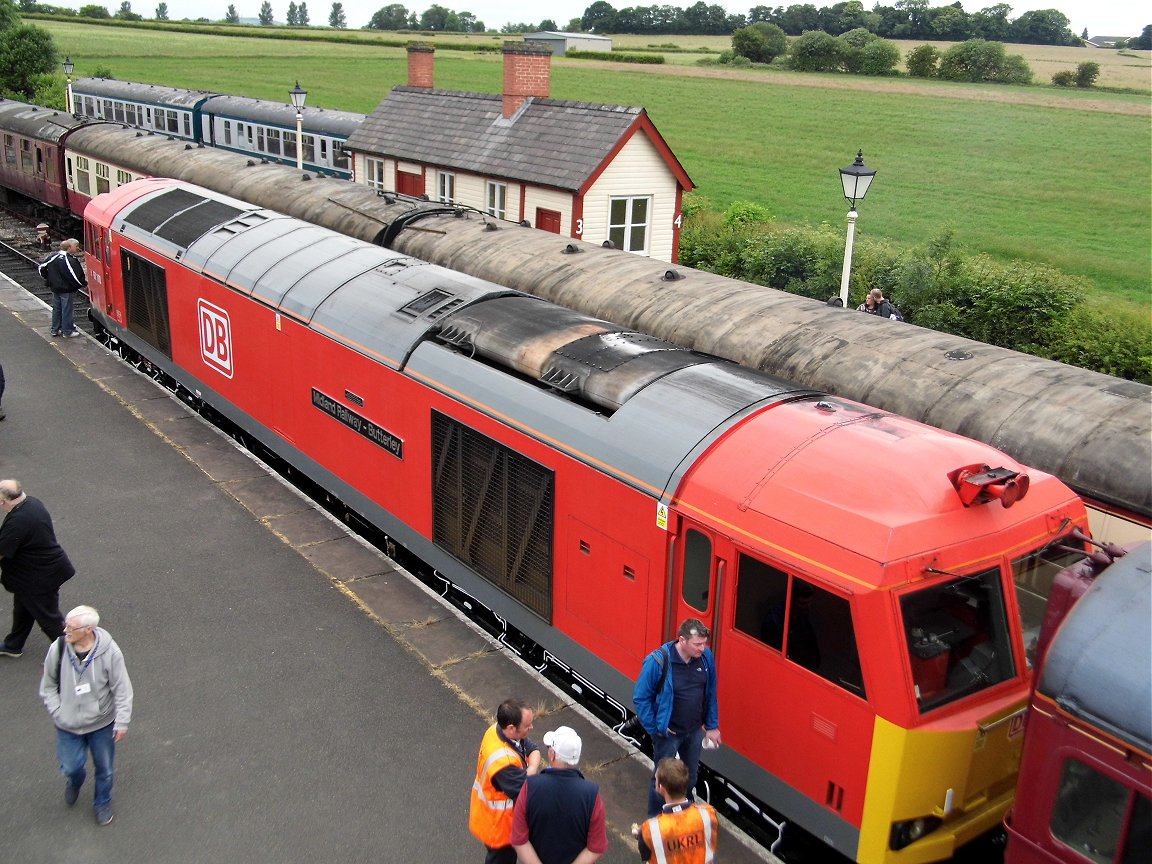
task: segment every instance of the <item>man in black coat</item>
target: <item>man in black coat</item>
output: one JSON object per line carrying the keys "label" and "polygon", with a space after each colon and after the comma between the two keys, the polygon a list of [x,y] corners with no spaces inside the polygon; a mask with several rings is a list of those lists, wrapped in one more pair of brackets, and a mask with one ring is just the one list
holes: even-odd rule
{"label": "man in black coat", "polygon": [[74,325],[73,318],[73,303],[76,292],[86,287],[86,277],[82,266],[78,258],[82,253],[79,242],[74,239],[67,239],[61,242],[59,250],[39,265],[38,270],[47,281],[53,296],[51,336],[75,337],[81,335]]}
{"label": "man in black coat", "polygon": [[59,608],[59,588],[76,573],[67,555],[57,542],[50,514],[39,500],[25,494],[18,479],[2,479],[0,483],[0,508],[7,514],[0,526],[0,582],[7,591],[13,594],[12,630],[0,644],[0,657],[19,657],[35,623],[53,641],[63,635],[64,621]]}

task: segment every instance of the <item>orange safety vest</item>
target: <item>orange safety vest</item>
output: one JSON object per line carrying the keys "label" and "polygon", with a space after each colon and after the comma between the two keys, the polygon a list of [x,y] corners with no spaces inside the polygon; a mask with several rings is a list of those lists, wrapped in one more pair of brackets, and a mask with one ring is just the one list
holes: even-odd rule
{"label": "orange safety vest", "polygon": [[513,801],[494,786],[492,780],[496,773],[508,766],[525,767],[525,762],[517,751],[508,745],[498,734],[497,726],[493,724],[484,735],[479,751],[476,774],[471,793],[469,824],[470,831],[486,846],[496,848],[509,845],[513,821]]}
{"label": "orange safety vest", "polygon": [[714,864],[718,824],[716,812],[711,805],[704,803],[687,804],[682,811],[671,813],[662,813],[645,821],[641,829],[643,840],[652,851],[652,860],[660,864]]}

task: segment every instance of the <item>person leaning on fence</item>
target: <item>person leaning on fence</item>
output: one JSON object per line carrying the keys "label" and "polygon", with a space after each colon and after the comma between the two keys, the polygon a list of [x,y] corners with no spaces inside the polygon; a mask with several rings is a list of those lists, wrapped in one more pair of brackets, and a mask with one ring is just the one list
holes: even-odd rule
{"label": "person leaning on fence", "polygon": [[661,760],[656,768],[656,787],[665,802],[660,813],[641,824],[632,826],[632,833],[637,839],[637,850],[642,861],[654,861],[660,864],[712,864],[715,858],[719,827],[716,811],[707,803],[689,801],[687,797],[689,772],[687,767],[681,760],[669,757]]}

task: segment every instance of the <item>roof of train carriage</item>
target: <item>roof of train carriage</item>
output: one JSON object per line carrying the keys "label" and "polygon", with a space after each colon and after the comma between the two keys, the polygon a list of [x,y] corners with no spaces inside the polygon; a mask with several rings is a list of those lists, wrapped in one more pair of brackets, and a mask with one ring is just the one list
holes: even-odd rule
{"label": "roof of train carriage", "polygon": [[99,78],[81,78],[72,84],[73,95],[90,95],[127,101],[192,110],[196,108],[206,99],[214,94],[210,91],[180,89],[153,84],[130,82]]}
{"label": "roof of train carriage", "polygon": [[[295,109],[289,104],[237,96],[215,95],[208,99],[202,108],[204,112],[223,117],[293,129],[295,128]],[[336,137],[346,138],[363,123],[365,115],[353,112],[305,106],[303,110],[303,123],[309,131],[326,133]]]}
{"label": "roof of train carriage", "polygon": [[78,118],[56,109],[42,107],[0,97],[0,128],[9,131],[45,141],[58,142],[71,130],[77,127],[92,124],[93,120],[86,118]]}
{"label": "roof of train carriage", "polygon": [[1110,565],[1075,605],[1058,630],[1047,654],[1037,691],[1057,702],[1064,710],[1095,725],[1146,754],[1152,754],[1152,544],[1146,541]]}
{"label": "roof of train carriage", "polygon": [[[1063,508],[1070,518],[1079,511],[1078,498],[1055,477],[1022,466],[988,445],[838,397],[829,397],[760,413],[732,429],[722,447],[711,449],[687,473],[679,494],[685,509],[722,530],[743,533],[746,541],[775,548],[787,556],[802,559],[811,551],[795,545],[812,532],[844,550],[844,563],[856,556],[881,564],[920,557],[954,547],[967,549],[965,562],[972,557],[972,540],[1003,530],[1029,513],[1046,513]],[[995,499],[965,507],[953,471],[984,465],[1028,475],[1027,493],[1009,511]],[[874,584],[899,584],[909,577],[900,567],[877,574],[846,575],[831,558],[824,560],[828,572]]]}
{"label": "roof of train carriage", "polygon": [[770,403],[814,396],[811,391],[653,339],[489,283],[375,247],[306,223],[175,181],[152,180],[121,186],[115,207],[108,207],[114,229],[164,251],[190,266],[309,324],[314,329],[461,401],[655,496],[674,483],[687,460],[739,417]]}

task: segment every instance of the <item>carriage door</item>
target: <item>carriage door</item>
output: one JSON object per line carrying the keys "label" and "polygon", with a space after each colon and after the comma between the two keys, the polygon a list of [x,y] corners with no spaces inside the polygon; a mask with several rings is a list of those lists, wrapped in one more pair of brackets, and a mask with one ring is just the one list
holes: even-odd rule
{"label": "carriage door", "polygon": [[668,622],[669,632],[668,638],[675,638],[677,629],[682,621],[691,617],[700,619],[712,630],[714,643],[719,615],[718,586],[723,577],[723,560],[717,557],[716,538],[713,532],[685,521],[682,524],[681,538],[675,563],[674,594],[671,605],[672,620]]}

